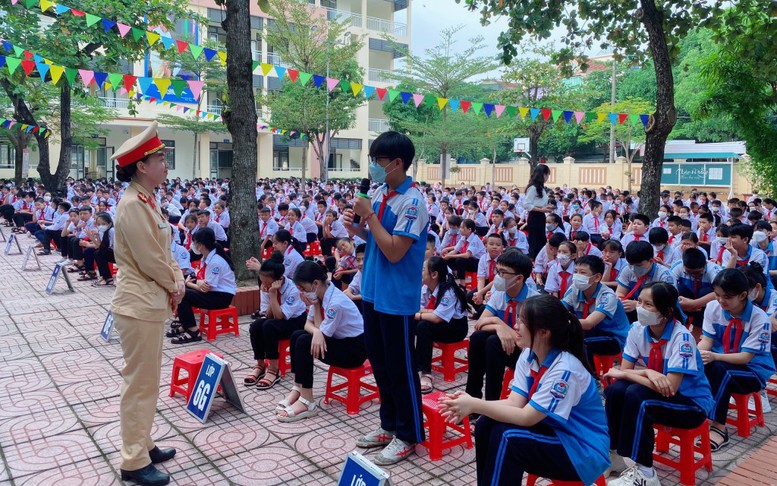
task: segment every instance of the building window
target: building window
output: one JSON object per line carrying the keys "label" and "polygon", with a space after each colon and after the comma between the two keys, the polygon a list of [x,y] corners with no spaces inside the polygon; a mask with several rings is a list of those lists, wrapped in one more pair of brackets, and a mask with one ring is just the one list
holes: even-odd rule
{"label": "building window", "polygon": [[214,24],[210,24],[208,27],[208,38],[216,41],[224,45],[226,44],[226,32],[220,25]]}
{"label": "building window", "polygon": [[289,171],[289,147],[279,147],[273,149],[273,170],[278,171]]}
{"label": "building window", "polygon": [[165,155],[165,159],[168,167],[171,170],[175,170],[175,140],[162,140],[162,143],[167,147],[163,151]]}
{"label": "building window", "polygon": [[15,168],[15,147],[6,140],[0,140],[0,168]]}

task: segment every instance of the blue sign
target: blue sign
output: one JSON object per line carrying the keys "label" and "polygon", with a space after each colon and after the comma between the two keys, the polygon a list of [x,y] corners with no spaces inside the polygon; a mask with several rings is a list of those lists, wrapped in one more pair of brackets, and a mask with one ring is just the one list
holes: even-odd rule
{"label": "blue sign", "polygon": [[101,336],[106,342],[110,342],[111,334],[113,329],[114,323],[114,319],[111,311],[109,311],[104,322],[101,332]]}
{"label": "blue sign", "polygon": [[49,296],[52,293],[57,280],[62,268],[62,264],[58,262],[55,266],[52,272],[50,279],[46,288],[46,292]]}
{"label": "blue sign", "polygon": [[206,421],[214,398],[223,374],[226,363],[216,355],[209,353],[204,360],[196,380],[186,408],[189,413],[203,423]]}
{"label": "blue sign", "polygon": [[390,484],[389,478],[389,474],[379,468],[358,452],[354,451],[348,453],[347,457],[338,481],[337,486],[386,486]]}
{"label": "blue sign", "polygon": [[[177,96],[173,88],[169,87],[166,92],[164,98],[161,100],[176,103],[192,104],[196,105],[198,102],[189,88],[185,88],[182,92],[180,97]],[[160,95],[159,90],[156,85],[152,83],[147,89],[143,91],[143,95],[160,99]]]}
{"label": "blue sign", "polygon": [[16,239],[15,234],[11,233],[7,241],[4,251],[4,255],[8,256],[12,247],[13,243]]}

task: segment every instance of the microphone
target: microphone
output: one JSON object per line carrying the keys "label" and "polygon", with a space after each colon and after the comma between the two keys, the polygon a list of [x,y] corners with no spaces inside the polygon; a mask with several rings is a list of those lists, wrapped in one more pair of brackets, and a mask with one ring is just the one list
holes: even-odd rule
{"label": "microphone", "polygon": [[[363,178],[360,183],[358,190],[356,194],[357,197],[361,197],[369,200],[369,195],[367,194],[370,188],[370,180],[367,178]],[[360,224],[360,216],[355,214],[353,222],[355,224]]]}

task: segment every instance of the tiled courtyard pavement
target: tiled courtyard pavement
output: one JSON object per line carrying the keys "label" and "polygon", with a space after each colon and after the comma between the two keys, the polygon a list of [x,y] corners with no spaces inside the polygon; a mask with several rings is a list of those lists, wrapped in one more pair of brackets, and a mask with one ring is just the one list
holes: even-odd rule
{"label": "tiled courtyard pavement", "polygon": [[[70,294],[62,280],[51,297],[44,290],[57,256],[41,257],[42,270],[21,271],[22,256],[14,249],[9,256],[0,255],[0,485],[120,485],[118,446],[120,441],[118,407],[122,361],[119,343],[106,343],[98,336],[114,290],[73,281],[77,292]],[[294,424],[280,424],[274,418],[274,405],[291,389],[289,376],[272,390],[263,392],[239,386],[247,413],[241,414],[217,398],[207,423],[203,425],[185,413],[183,397],[168,398],[168,393],[173,357],[196,347],[165,344],[154,437],[160,445],[177,447],[178,456],[162,466],[178,485],[237,484],[241,485],[300,484],[335,484],[345,454],[355,448],[355,438],[377,425],[377,403],[364,407],[358,416],[348,416],[341,404],[324,405],[319,416]],[[474,449],[453,448],[438,462],[430,462],[425,449],[421,447],[409,461],[388,468],[394,484],[475,484]],[[777,412],[767,414],[767,428],[760,427],[747,439],[734,437],[732,445],[715,457],[715,469],[710,477],[704,470],[697,473],[698,484],[715,484],[777,430]],[[220,352],[231,363],[239,383],[252,364],[246,317],[241,319],[241,337],[221,335],[214,343],[202,342],[196,346]],[[316,369],[315,395],[323,397],[326,374],[324,366]],[[658,464],[663,485],[677,484],[678,475]],[[464,374],[458,374],[458,382],[447,384],[435,376],[435,383],[443,389],[463,388]],[[23,251],[34,241],[23,235],[20,239]]]}

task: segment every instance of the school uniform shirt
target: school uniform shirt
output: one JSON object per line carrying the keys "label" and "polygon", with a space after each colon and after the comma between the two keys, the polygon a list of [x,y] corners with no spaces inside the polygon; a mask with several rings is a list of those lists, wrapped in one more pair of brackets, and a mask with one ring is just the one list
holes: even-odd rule
{"label": "school uniform shirt", "polygon": [[441,241],[440,236],[436,233],[438,232],[430,231],[429,232],[428,234],[434,235],[433,236],[435,240],[435,251],[436,251],[435,255],[439,255],[441,253],[442,249]]}
{"label": "school uniform shirt", "polygon": [[629,300],[636,300],[644,285],[653,282],[664,282],[676,287],[676,282],[669,269],[661,265],[653,263],[650,271],[642,278],[637,278],[634,274],[629,264],[620,271],[617,281],[618,284],[628,289],[629,294],[637,285],[640,281],[639,288],[629,298]]}
{"label": "school uniform shirt", "polygon": [[[765,253],[761,250],[748,245],[748,251],[744,258],[740,258],[737,254],[736,268],[745,266],[752,262],[758,262],[762,267],[768,283],[770,280],[768,272],[769,268],[769,262]],[[728,250],[724,250],[721,266],[725,268],[733,255]]]}
{"label": "school uniform shirt", "polygon": [[361,291],[361,287],[362,275],[361,271],[357,271],[348,287],[354,295],[360,295]]}
{"label": "school uniform shirt", "polygon": [[[223,228],[220,224],[216,223],[213,221],[208,221],[206,227],[211,228],[214,232],[216,241],[224,242],[228,240],[225,232]],[[198,226],[194,232],[201,228]]]}
{"label": "school uniform shirt", "polygon": [[333,238],[343,238],[348,237],[348,232],[340,220],[334,220],[331,226],[329,229],[331,233]]}
{"label": "school uniform shirt", "polygon": [[[575,265],[574,261],[570,262],[567,268],[564,270],[556,259],[549,267],[547,277],[544,288],[546,292],[550,293],[555,292],[565,293],[568,289],[572,287],[572,276],[574,272]],[[566,272],[566,275],[562,275],[562,272]]]}
{"label": "school uniform shirt", "polygon": [[[299,290],[289,277],[285,277],[283,283],[278,291],[278,295],[281,311],[287,320],[295,318],[301,315],[307,311],[307,307],[301,299]],[[260,313],[267,313],[270,306],[270,293],[262,291],[260,295]]]}
{"label": "school uniform shirt", "polygon": [[87,230],[96,230],[96,227],[94,223],[94,218],[90,218],[85,224],[80,223],[76,227],[75,232],[75,236],[80,239],[88,238]]}
{"label": "school uniform shirt", "polygon": [[473,215],[471,215],[471,219],[473,219],[476,225],[476,227],[482,228],[484,227],[488,227],[488,223],[485,216],[481,212],[477,212]]}
{"label": "school uniform shirt", "polygon": [[259,237],[261,241],[266,237],[271,237],[276,234],[279,229],[278,223],[274,219],[270,218],[265,222],[260,219],[258,223],[259,229]]}
{"label": "school uniform shirt", "polygon": [[492,234],[496,233],[498,234],[502,234],[504,230],[503,229],[503,225],[501,222],[498,226],[494,224],[490,225],[490,226],[486,234],[486,237],[491,235]]}
{"label": "school uniform shirt", "polygon": [[454,230],[449,230],[445,232],[445,233],[442,239],[441,246],[442,248],[455,247],[457,246],[458,242],[462,237],[459,232],[459,230],[455,230],[455,233],[453,232]]}
{"label": "school uniform shirt", "polygon": [[611,268],[610,271],[610,282],[617,282],[617,279],[623,269],[629,265],[625,258],[619,258]]}
{"label": "school uniform shirt", "polygon": [[287,228],[291,235],[298,240],[306,242],[306,234],[307,232],[302,224],[297,220],[293,225],[287,222]]}
{"label": "school uniform shirt", "polygon": [[58,211],[52,216],[52,224],[46,227],[45,229],[55,231],[60,231],[65,228],[65,227],[68,222],[69,216],[68,212],[61,213]]}
{"label": "school uniform shirt", "polygon": [[680,253],[674,246],[670,245],[665,245],[664,249],[658,250],[654,246],[654,255],[659,258],[663,261],[663,266],[670,268],[677,262],[682,260]]}
{"label": "school uniform shirt", "polygon": [[[593,484],[609,464],[609,453],[610,441],[608,433],[606,415],[593,377],[579,360],[569,353],[552,349],[543,363],[539,363],[536,355],[527,347],[521,353],[517,361],[514,378],[510,386],[511,390],[529,399],[529,405],[548,416],[543,422],[552,427],[568,455],[573,466],[584,484]],[[533,394],[529,398],[537,373],[539,382]]]}
{"label": "school uniform shirt", "polygon": [[34,209],[33,215],[36,221],[52,221],[54,214],[54,210],[51,206],[47,205],[40,209]]}
{"label": "school uniform shirt", "polygon": [[180,269],[186,274],[193,273],[194,271],[191,265],[190,254],[188,250],[183,246],[178,244],[174,238],[171,245],[171,249],[173,257],[176,261]]}
{"label": "school uniform shirt", "polygon": [[[719,353],[725,353],[724,343],[731,341],[730,353],[747,352],[754,355],[750,362],[746,365],[752,372],[756,374],[763,387],[775,371],[775,365],[770,353],[771,343],[771,327],[769,318],[765,312],[748,300],[742,316],[740,317],[742,326],[741,335],[738,330],[730,329],[728,333],[726,331],[732,316],[728,311],[722,309],[717,301],[710,302],[705,308],[703,327],[703,334],[713,340],[712,352]],[[741,336],[738,341],[736,339],[737,335]]]}
{"label": "school uniform shirt", "polygon": [[677,261],[673,266],[670,271],[677,284],[678,293],[681,296],[694,299],[700,298],[713,292],[713,288],[712,283],[717,275],[723,268],[712,262],[707,262],[704,273],[698,279],[686,272],[682,261]]}
{"label": "school uniform shirt", "polygon": [[595,216],[591,213],[583,217],[583,224],[582,228],[591,235],[600,235],[602,230],[605,226],[604,220],[603,216]]}
{"label": "school uniform shirt", "polygon": [[592,299],[586,299],[583,292],[571,287],[563,297],[562,302],[565,306],[576,314],[579,319],[584,319],[594,312],[600,312],[606,316],[600,323],[595,326],[596,329],[617,339],[622,348],[625,344],[630,325],[628,318],[621,302],[613,290],[605,285],[598,283]]}
{"label": "school uniform shirt", "polygon": [[284,255],[284,265],[286,268],[284,275],[287,279],[293,279],[297,268],[304,259],[296,249],[290,244]]}
{"label": "school uniform shirt", "polygon": [[436,203],[427,203],[427,210],[431,218],[437,219],[440,214],[441,213],[440,208]]}
{"label": "school uniform shirt", "polygon": [[648,241],[648,238],[646,234],[641,235],[637,235],[632,232],[627,232],[621,239],[621,243],[623,247],[624,251],[631,242],[636,241]]}
{"label": "school uniform shirt", "polygon": [[572,227],[571,224],[565,223],[567,240],[568,239],[570,240],[574,239],[575,234],[580,231],[585,231],[582,225],[580,227],[576,228]]}
{"label": "school uniform shirt", "polygon": [[499,255],[498,255],[492,259],[488,253],[486,253],[480,257],[478,264],[477,277],[486,279],[487,283],[492,281],[495,275],[496,271],[496,262]]}
{"label": "school uniform shirt", "polygon": [[765,312],[770,318],[777,310],[777,290],[766,287],[764,296],[761,303],[757,305],[754,301],[753,304]]}
{"label": "school uniform shirt", "polygon": [[503,232],[508,248],[513,247],[517,248],[523,252],[524,254],[528,254],[529,248],[528,240],[525,234],[521,231],[514,227],[512,230],[508,230]]}
{"label": "school uniform shirt", "polygon": [[775,241],[770,239],[765,249],[759,246],[754,242],[750,244],[755,248],[761,249],[766,255],[768,263],[767,271],[777,270],[777,245],[775,245]]}
{"label": "school uniform shirt", "polygon": [[299,221],[304,229],[305,233],[318,233],[318,227],[310,217],[306,216]]}
{"label": "school uniform shirt", "polygon": [[27,211],[34,212],[34,202],[28,202],[23,198],[18,198],[13,204],[15,212],[23,211]]}
{"label": "school uniform shirt", "polygon": [[223,292],[232,294],[236,294],[236,279],[233,271],[225,260],[214,251],[210,252],[206,258],[204,258],[201,265],[205,268],[205,279],[211,287],[211,291]]}
{"label": "school uniform shirt", "polygon": [[115,230],[113,226],[111,226],[107,231],[107,237],[105,233],[98,230],[101,241],[102,241],[106,238],[108,239],[108,248],[112,250],[114,249]]}
{"label": "school uniform shirt", "polygon": [[591,243],[589,242],[586,247],[584,251],[584,255],[589,256],[595,256],[601,258],[603,257],[601,250]]}
{"label": "school uniform shirt", "polygon": [[[453,288],[449,288],[441,298],[439,294],[440,288],[439,284],[432,292],[425,284],[421,291],[421,308],[434,308],[434,314],[445,322],[449,324],[452,320],[466,318],[466,313],[462,308]],[[430,303],[433,296],[435,300]]]}
{"label": "school uniform shirt", "polygon": [[213,213],[211,216],[211,220],[216,223],[220,225],[224,230],[228,230],[230,223],[230,215],[227,209],[220,214]]}
{"label": "school uniform shirt", "polygon": [[540,294],[535,290],[525,284],[521,290],[515,298],[509,297],[505,291],[492,291],[491,297],[486,304],[485,308],[491,312],[495,316],[499,318],[507,324],[511,326],[515,325],[514,317],[509,318],[511,322],[506,322],[506,310],[511,303],[516,302],[516,309],[515,318],[519,315],[522,303],[528,298]]}
{"label": "school uniform shirt", "polygon": [[471,258],[479,259],[486,251],[484,244],[478,235],[474,232],[465,238],[460,238],[453,252],[457,254],[462,254],[468,251],[471,253]]}
{"label": "school uniform shirt", "polygon": [[649,326],[642,325],[639,321],[634,322],[628,334],[623,354],[623,359],[632,363],[640,362],[643,366],[648,366],[650,353],[654,343],[665,342],[661,347],[663,358],[662,368],[661,372],[666,375],[670,373],[681,373],[683,377],[678,392],[691,400],[704,411],[708,414],[713,410],[714,406],[709,383],[704,372],[704,365],[695,340],[687,328],[674,319],[671,324],[667,325],[660,339],[656,340],[650,335]]}
{"label": "school uniform shirt", "polygon": [[725,248],[726,240],[724,237],[723,241],[719,241],[717,237],[712,241],[710,246],[709,259],[717,263],[717,264],[721,264],[724,254],[729,252]]}
{"label": "school uniform shirt", "polygon": [[538,253],[534,263],[533,272],[535,273],[544,274],[548,272],[550,264],[556,260],[554,259],[550,261],[547,252],[547,245]]}
{"label": "school uniform shirt", "polygon": [[712,244],[716,237],[716,228],[712,227],[705,233],[701,229],[695,230],[700,243],[705,243]]}
{"label": "school uniform shirt", "polygon": [[336,339],[341,339],[357,337],[363,334],[363,319],[358,309],[351,299],[346,296],[343,292],[330,283],[321,302],[312,304],[308,311],[308,321],[314,322],[314,313],[322,314],[322,320],[319,328],[325,336]]}
{"label": "school uniform shirt", "polygon": [[606,223],[602,226],[600,231],[605,231],[609,233],[608,239],[620,240],[622,236],[622,223],[619,221],[615,221],[611,226]]}

